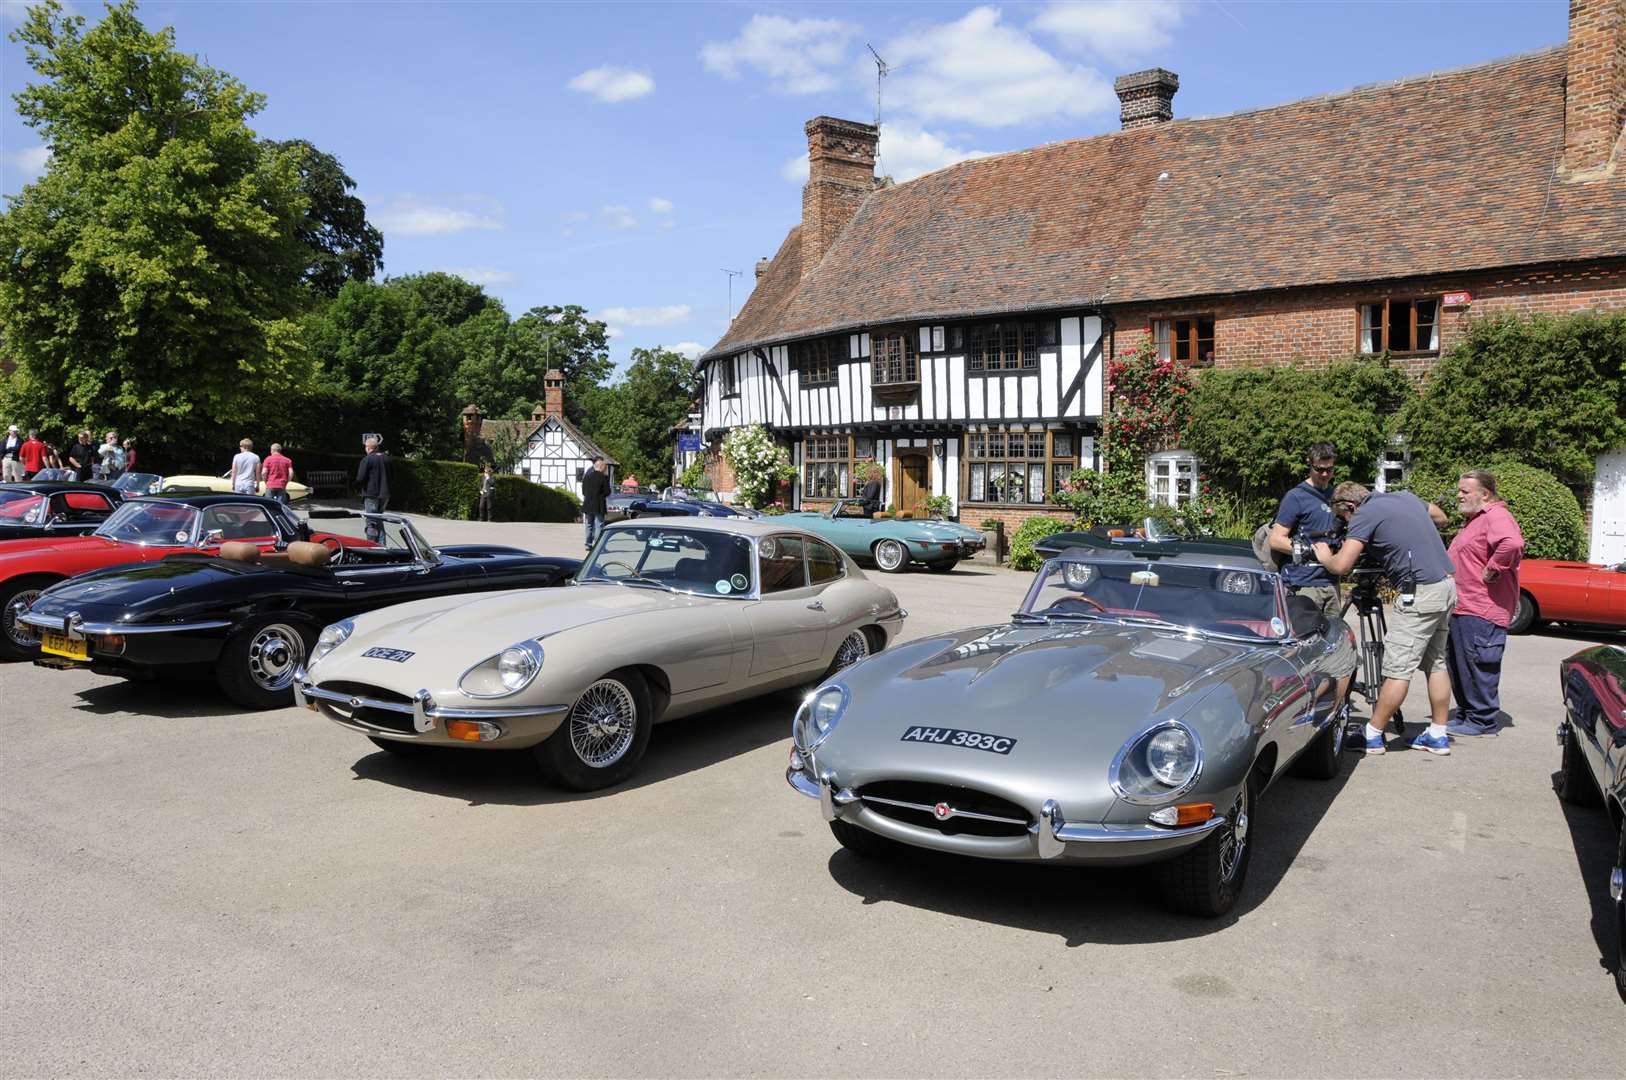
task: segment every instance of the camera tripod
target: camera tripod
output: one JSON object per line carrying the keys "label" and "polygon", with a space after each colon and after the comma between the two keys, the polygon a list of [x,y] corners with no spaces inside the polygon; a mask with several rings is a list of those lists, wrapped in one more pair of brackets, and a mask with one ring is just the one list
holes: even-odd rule
{"label": "camera tripod", "polygon": [[[1375,708],[1382,684],[1383,643],[1387,628],[1382,602],[1378,589],[1381,571],[1357,568],[1352,575],[1354,584],[1340,612],[1340,618],[1353,627],[1356,633],[1359,662],[1349,693],[1358,692]],[[1387,730],[1397,737],[1405,735],[1406,726],[1401,709],[1396,708]],[[1346,725],[1345,739],[1364,739],[1364,721],[1349,721]],[[1350,608],[1355,608],[1357,618],[1353,623],[1349,618]]]}

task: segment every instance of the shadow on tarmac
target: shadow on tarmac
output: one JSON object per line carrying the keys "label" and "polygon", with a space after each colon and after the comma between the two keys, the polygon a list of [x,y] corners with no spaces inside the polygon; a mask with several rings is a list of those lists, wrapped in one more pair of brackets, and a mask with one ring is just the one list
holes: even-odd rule
{"label": "shadow on tarmac", "polygon": [[177,676],[148,680],[130,680],[110,676],[102,683],[77,692],[79,703],[74,706],[76,711],[100,715],[131,714],[167,719],[190,718],[236,717],[244,715],[245,710],[225,697],[212,678]]}
{"label": "shadow on tarmac", "polygon": [[1116,869],[981,860],[898,845],[898,857],[884,861],[866,859],[839,848],[827,863],[833,880],[867,904],[895,902],[948,915],[1061,937],[1069,948],[1093,943],[1115,945],[1181,940],[1216,933],[1239,921],[1267,898],[1297,860],[1300,871],[1320,872],[1322,860],[1298,854],[1365,756],[1342,753],[1339,774],[1323,782],[1282,775],[1256,804],[1253,833],[1256,843],[1242,894],[1232,912],[1215,920],[1200,919],[1167,911],[1159,903],[1155,872],[1147,866]]}
{"label": "shadow on tarmac", "polygon": [[801,699],[801,691],[784,691],[655,726],[639,770],[625,783],[601,791],[581,793],[553,787],[543,778],[529,750],[473,751],[454,748],[430,749],[408,757],[381,751],[360,758],[351,766],[356,778],[464,801],[472,806],[487,805],[535,806],[597,798],[663,781],[737,757],[789,737],[791,721]]}
{"label": "shadow on tarmac", "polygon": [[[1578,868],[1581,886],[1588,898],[1590,906],[1590,927],[1599,952],[1599,967],[1611,976],[1619,944],[1614,901],[1609,894],[1609,877],[1620,844],[1620,836],[1603,805],[1584,807],[1556,800],[1570,833]],[[1560,774],[1555,772],[1552,778],[1556,789]]]}

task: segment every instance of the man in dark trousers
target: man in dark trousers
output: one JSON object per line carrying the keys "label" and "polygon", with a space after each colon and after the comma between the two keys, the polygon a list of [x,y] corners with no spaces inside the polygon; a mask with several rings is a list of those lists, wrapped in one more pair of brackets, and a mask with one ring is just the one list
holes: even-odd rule
{"label": "man in dark trousers", "polygon": [[[366,454],[359,464],[356,476],[356,485],[362,496],[364,514],[374,515],[383,513],[387,508],[390,496],[389,469],[389,458],[381,449],[381,437],[375,434],[368,434],[364,439]],[[381,542],[383,537],[382,522],[375,517],[366,517],[365,521],[366,537],[376,543]]]}
{"label": "man in dark trousers", "polygon": [[609,480],[606,461],[601,457],[595,457],[591,468],[586,471],[582,478],[582,500],[585,529],[586,549],[591,550],[599,531],[603,528],[609,490]]}
{"label": "man in dark trousers", "polygon": [[883,485],[880,476],[872,474],[869,480],[865,483],[860,496],[864,510],[870,517],[880,511]]}

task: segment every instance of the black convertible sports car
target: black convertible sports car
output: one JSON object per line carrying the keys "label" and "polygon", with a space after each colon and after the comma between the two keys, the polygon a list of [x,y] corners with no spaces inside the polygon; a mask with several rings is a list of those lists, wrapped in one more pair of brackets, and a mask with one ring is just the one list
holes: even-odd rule
{"label": "black convertible sports car", "polygon": [[122,495],[106,486],[72,481],[33,481],[0,484],[0,542],[51,536],[80,536],[93,532],[121,503]]}
{"label": "black convertible sports car", "polygon": [[350,518],[356,535],[347,537],[338,521],[323,521],[322,543],[292,540],[268,552],[254,543],[222,542],[215,553],[184,552],[143,564],[117,566],[78,575],[43,591],[18,621],[34,629],[42,638],[39,666],[86,669],[111,676],[142,677],[169,671],[211,671],[226,695],[246,708],[271,708],[291,704],[293,674],[316,643],[323,628],[343,618],[395,604],[451,594],[556,586],[564,583],[577,571],[579,560],[539,556],[512,547],[489,545],[430,546],[405,518],[395,515],[361,515],[338,511],[313,516]]}

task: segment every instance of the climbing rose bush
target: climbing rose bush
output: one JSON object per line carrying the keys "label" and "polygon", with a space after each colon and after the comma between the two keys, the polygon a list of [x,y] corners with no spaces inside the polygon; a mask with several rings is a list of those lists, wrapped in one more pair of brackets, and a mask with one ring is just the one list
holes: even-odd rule
{"label": "climbing rose bush", "polygon": [[796,470],[787,451],[775,443],[765,428],[759,424],[732,429],[723,442],[722,455],[735,476],[737,501],[751,508],[760,508],[772,501],[782,483],[796,478]]}

